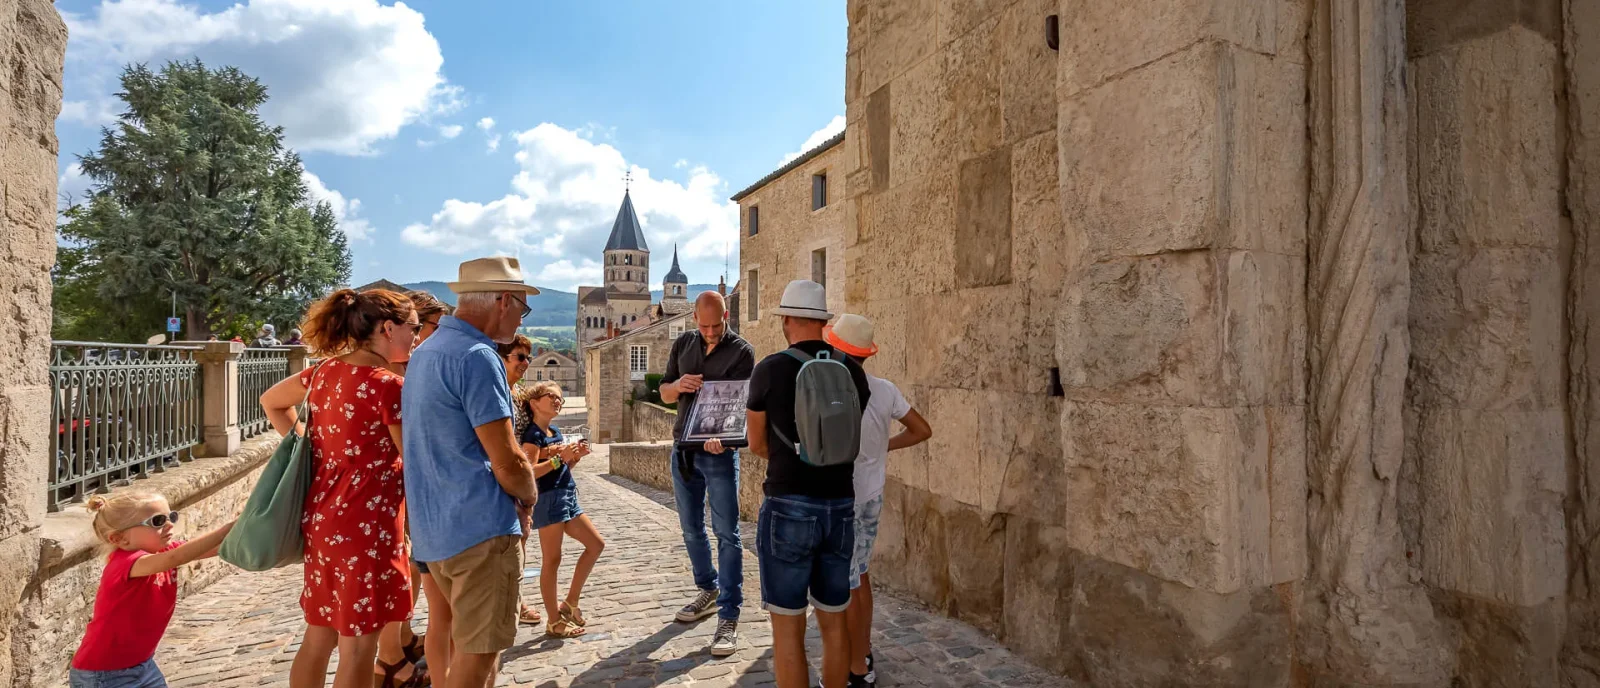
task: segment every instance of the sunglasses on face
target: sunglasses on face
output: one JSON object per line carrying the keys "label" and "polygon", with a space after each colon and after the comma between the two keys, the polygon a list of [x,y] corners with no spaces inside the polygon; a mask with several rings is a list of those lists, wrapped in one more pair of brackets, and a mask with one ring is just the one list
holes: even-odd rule
{"label": "sunglasses on face", "polygon": [[152,516],[137,524],[139,526],[146,526],[158,529],[163,527],[169,523],[175,524],[179,519],[179,511],[172,511],[164,514],[159,513]]}
{"label": "sunglasses on face", "polygon": [[527,354],[519,353],[514,353],[509,355],[510,359],[520,363],[529,361],[532,357]]}

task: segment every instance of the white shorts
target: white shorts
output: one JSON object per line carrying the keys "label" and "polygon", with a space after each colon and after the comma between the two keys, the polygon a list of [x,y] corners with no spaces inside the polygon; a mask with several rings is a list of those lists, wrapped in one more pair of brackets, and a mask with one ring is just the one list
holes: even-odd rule
{"label": "white shorts", "polygon": [[856,504],[854,523],[854,544],[851,565],[850,589],[855,590],[861,585],[861,576],[867,573],[872,551],[878,534],[883,502],[881,495],[864,502]]}

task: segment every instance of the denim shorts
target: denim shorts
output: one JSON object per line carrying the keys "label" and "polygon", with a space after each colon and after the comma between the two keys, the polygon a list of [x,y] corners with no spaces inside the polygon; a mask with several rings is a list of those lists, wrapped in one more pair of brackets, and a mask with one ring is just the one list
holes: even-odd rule
{"label": "denim shorts", "polygon": [[763,607],[774,614],[793,616],[804,614],[808,603],[819,611],[838,612],[847,609],[850,599],[851,556],[854,544],[854,498],[820,499],[794,495],[767,497],[761,507],[758,521],[757,550]]}
{"label": "denim shorts", "polygon": [[153,657],[137,665],[126,669],[110,671],[89,671],[72,668],[69,672],[69,688],[166,688],[167,684]]}
{"label": "denim shorts", "polygon": [[872,552],[878,533],[883,505],[882,495],[856,505],[854,527],[854,541],[851,566],[850,589],[855,590],[861,585],[861,576],[867,573]]}
{"label": "denim shorts", "polygon": [[578,503],[576,486],[561,487],[539,494],[532,513],[532,528],[538,529],[572,520],[583,513]]}

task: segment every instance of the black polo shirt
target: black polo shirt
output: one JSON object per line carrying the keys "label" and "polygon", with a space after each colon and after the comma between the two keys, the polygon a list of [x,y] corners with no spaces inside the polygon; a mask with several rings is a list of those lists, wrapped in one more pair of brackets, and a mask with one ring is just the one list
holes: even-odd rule
{"label": "black polo shirt", "polygon": [[[755,364],[753,347],[734,332],[727,330],[709,356],[705,353],[705,338],[697,328],[682,335],[673,343],[662,385],[672,384],[685,375],[700,374],[705,381],[732,380],[749,380]],[[681,439],[685,431],[685,423],[691,412],[695,396],[692,392],[679,395],[677,416],[674,429],[674,439]],[[699,448],[700,443],[685,446]]]}

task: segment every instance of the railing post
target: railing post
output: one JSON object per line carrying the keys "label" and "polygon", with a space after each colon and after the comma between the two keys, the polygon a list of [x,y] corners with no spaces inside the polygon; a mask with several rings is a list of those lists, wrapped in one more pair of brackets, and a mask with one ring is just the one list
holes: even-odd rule
{"label": "railing post", "polygon": [[228,456],[240,446],[241,438],[238,417],[239,360],[245,348],[242,342],[205,342],[203,351],[195,357],[202,365],[203,389],[203,443],[201,455],[208,457]]}
{"label": "railing post", "polygon": [[309,348],[303,345],[295,345],[287,347],[288,371],[288,375],[296,375],[302,372],[308,367],[309,357]]}

